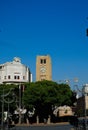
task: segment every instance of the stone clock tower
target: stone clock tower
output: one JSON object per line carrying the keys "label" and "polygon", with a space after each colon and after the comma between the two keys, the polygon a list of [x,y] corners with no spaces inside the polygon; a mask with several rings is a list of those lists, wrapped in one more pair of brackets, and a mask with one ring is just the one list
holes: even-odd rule
{"label": "stone clock tower", "polygon": [[37,56],[36,63],[36,81],[48,80],[52,80],[52,76],[51,67],[51,59],[49,55],[44,55],[46,56]]}

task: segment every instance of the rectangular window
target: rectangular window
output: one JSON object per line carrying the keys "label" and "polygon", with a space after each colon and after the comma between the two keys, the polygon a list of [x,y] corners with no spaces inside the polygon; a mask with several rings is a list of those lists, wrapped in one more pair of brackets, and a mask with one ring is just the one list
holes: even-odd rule
{"label": "rectangular window", "polygon": [[15,79],[20,79],[20,76],[15,75],[14,78]]}
{"label": "rectangular window", "polygon": [[46,64],[46,59],[40,59],[40,64]]}
{"label": "rectangular window", "polygon": [[8,77],[9,80],[11,78],[9,74]]}
{"label": "rectangular window", "polygon": [[16,76],[14,76],[14,79],[16,79]]}
{"label": "rectangular window", "polygon": [[15,79],[20,79],[20,76],[15,75],[14,78]]}
{"label": "rectangular window", "polygon": [[44,64],[46,64],[46,59],[44,59]]}
{"label": "rectangular window", "polygon": [[20,79],[20,76],[17,76],[17,79]]}
{"label": "rectangular window", "polygon": [[40,63],[43,64],[43,59],[40,59]]}

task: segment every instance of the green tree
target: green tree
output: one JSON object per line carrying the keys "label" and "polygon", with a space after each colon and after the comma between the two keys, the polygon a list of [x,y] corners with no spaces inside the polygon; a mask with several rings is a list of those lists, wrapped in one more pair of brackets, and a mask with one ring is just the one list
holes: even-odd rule
{"label": "green tree", "polygon": [[39,81],[34,83],[30,83],[26,84],[26,90],[25,90],[23,98],[25,106],[26,106],[26,108],[30,109],[30,107],[34,107],[36,110],[36,115],[38,115],[43,118],[47,118],[49,117],[47,116],[52,114],[52,106],[68,105],[71,105],[72,103],[71,99],[72,95],[72,92],[70,88],[67,84],[59,84],[55,82],[51,81],[47,81],[45,80],[43,81]]}

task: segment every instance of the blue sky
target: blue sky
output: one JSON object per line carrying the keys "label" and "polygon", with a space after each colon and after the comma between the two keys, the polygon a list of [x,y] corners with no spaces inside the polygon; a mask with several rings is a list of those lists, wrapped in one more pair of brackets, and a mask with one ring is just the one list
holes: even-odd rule
{"label": "blue sky", "polygon": [[35,81],[36,77],[36,56],[39,55],[50,55],[52,60],[52,78],[53,80],[58,82],[60,80],[65,81],[63,80],[69,79],[72,84],[74,81],[75,76],[79,79],[79,83],[80,87],[83,84],[88,83],[88,37],[86,37],[86,29],[88,26],[88,0],[0,0],[0,55],[0,64],[4,63],[8,61],[12,61],[15,56],[16,58],[16,56],[21,58],[23,64],[28,65],[33,75],[33,81]]}

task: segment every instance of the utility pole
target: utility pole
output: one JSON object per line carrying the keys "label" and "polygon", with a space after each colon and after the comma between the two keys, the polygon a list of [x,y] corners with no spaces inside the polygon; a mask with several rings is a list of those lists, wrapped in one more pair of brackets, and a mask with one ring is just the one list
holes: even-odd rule
{"label": "utility pole", "polygon": [[[4,86],[3,88],[3,92],[1,96],[2,100],[2,113],[1,126],[1,130],[4,130],[4,103],[8,103],[9,104],[13,102],[14,100],[14,99],[10,101],[9,102],[5,100],[5,97],[8,97],[11,92],[12,89],[13,91],[13,89],[12,87],[8,93],[5,93],[4,90]],[[13,97],[14,97],[14,96],[13,95]],[[9,108],[8,109],[9,111]],[[7,118],[8,118],[8,117],[7,116]]]}
{"label": "utility pole", "polygon": [[4,129],[4,89],[3,87],[3,91],[2,100],[2,113],[1,126],[2,130]]}
{"label": "utility pole", "polygon": [[19,85],[19,124],[21,124],[21,85]]}

